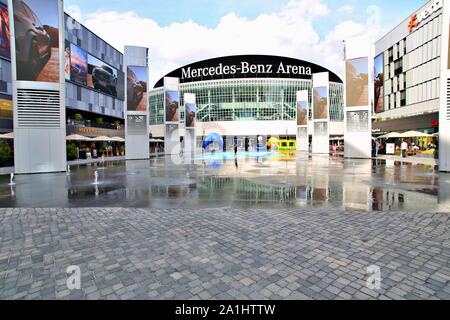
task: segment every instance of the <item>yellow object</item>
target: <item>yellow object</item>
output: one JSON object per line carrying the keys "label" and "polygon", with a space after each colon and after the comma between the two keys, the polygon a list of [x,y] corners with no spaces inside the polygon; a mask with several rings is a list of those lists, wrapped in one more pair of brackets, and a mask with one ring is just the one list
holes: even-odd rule
{"label": "yellow object", "polygon": [[288,150],[295,151],[296,149],[296,141],[294,140],[279,140],[275,138],[270,138],[267,143],[267,147],[273,148],[277,148],[277,149],[282,151],[284,150]]}

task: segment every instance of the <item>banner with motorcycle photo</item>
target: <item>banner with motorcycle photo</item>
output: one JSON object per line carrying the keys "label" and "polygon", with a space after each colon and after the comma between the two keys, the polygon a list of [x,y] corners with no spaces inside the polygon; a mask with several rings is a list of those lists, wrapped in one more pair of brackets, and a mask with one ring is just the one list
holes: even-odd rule
{"label": "banner with motorcycle photo", "polygon": [[121,100],[124,100],[124,73],[90,54],[83,49],[66,40],[65,45],[65,79],[79,85],[84,86],[99,91],[104,94],[110,95]]}
{"label": "banner with motorcycle photo", "polygon": [[60,33],[58,0],[12,0],[14,19],[15,45],[15,53],[17,76],[17,81],[35,81],[42,82],[59,83],[60,69],[59,46],[59,35]]}
{"label": "banner with motorcycle photo", "polygon": [[147,112],[148,97],[147,93],[148,81],[148,67],[138,66],[127,66],[127,110],[130,111]]}

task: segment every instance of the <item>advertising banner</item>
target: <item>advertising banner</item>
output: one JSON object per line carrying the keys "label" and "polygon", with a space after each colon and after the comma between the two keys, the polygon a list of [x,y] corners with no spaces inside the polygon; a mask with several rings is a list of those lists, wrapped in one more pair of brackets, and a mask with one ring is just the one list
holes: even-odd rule
{"label": "advertising banner", "polygon": [[0,57],[9,60],[11,59],[10,34],[10,30],[9,15],[7,7],[7,4],[5,0],[1,0],[0,3]]}
{"label": "advertising banner", "polygon": [[347,107],[352,107],[365,106],[369,105],[369,71],[368,60],[367,56],[362,58],[352,59],[346,60],[346,101]]}
{"label": "advertising banner", "polygon": [[169,91],[165,91],[165,122],[168,123],[178,124],[179,120],[179,91],[167,90]]}
{"label": "advertising banner", "polygon": [[185,115],[185,125],[186,129],[191,129],[195,128],[196,122],[196,113],[197,111],[196,98],[195,94],[184,93]]}
{"label": "advertising banner", "polygon": [[385,108],[384,105],[384,54],[381,54],[375,58],[374,63],[374,105],[375,112],[378,113],[383,112]]}
{"label": "advertising banner", "polygon": [[180,104],[179,83],[179,79],[175,78],[166,77],[164,80],[164,94],[165,98],[164,102],[165,112],[165,124],[179,124],[179,117],[180,113],[179,108]]}
{"label": "advertising banner", "polygon": [[124,73],[99,59],[91,55],[81,48],[68,41],[65,41],[65,79],[71,81],[78,85],[87,87],[91,89],[97,90],[104,94],[110,95],[121,100],[124,100]]}
{"label": "advertising banner", "polygon": [[[345,57],[344,66],[345,70],[344,87],[344,156],[347,158],[354,158],[369,159],[372,155],[372,136],[371,119],[372,111],[378,107],[381,112],[383,108],[382,103],[383,100],[381,86],[383,81],[382,77],[383,67],[382,57],[378,57],[378,67],[374,65],[373,51],[374,49],[369,37],[357,37],[345,40]],[[377,78],[379,79],[379,84],[378,88],[371,83]],[[369,78],[369,70],[375,71]],[[378,90],[378,99],[376,102],[376,95]]]}
{"label": "advertising banner", "polygon": [[148,100],[147,96],[148,78],[148,67],[138,66],[127,66],[127,105],[128,111],[134,111],[147,112],[147,104]]}
{"label": "advertising banner", "polygon": [[59,47],[59,29],[58,0],[13,0],[14,22],[15,30],[16,52],[17,80],[22,81],[34,81],[55,83],[59,83],[60,70]]}
{"label": "advertising banner", "polygon": [[12,99],[5,99],[1,97],[0,98],[0,118],[11,119],[13,119],[13,106]]}
{"label": "advertising banner", "polygon": [[328,88],[324,86],[322,87],[317,87],[313,89],[313,114],[314,120],[322,120],[327,121],[328,119]]}
{"label": "advertising banner", "polygon": [[308,124],[309,102],[308,103],[309,97],[308,90],[305,90],[297,92],[297,100],[296,104],[297,114],[297,126],[307,126]]}

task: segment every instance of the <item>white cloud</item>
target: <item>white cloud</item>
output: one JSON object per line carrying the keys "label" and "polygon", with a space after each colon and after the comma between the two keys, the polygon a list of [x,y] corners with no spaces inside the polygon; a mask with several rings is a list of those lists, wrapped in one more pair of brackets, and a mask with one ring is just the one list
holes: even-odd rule
{"label": "white cloud", "polygon": [[223,17],[214,28],[205,27],[190,20],[182,23],[174,23],[166,27],[162,27],[152,19],[141,17],[134,12],[119,13],[112,11],[101,11],[86,15],[85,25],[118,49],[123,50],[124,45],[138,45],[150,48],[150,71],[151,85],[169,72],[183,65],[197,61],[222,56],[244,54],[268,54],[288,56],[313,62],[325,66],[338,73],[342,74],[342,40],[350,36],[365,34],[369,28],[365,25],[349,21],[338,24],[325,38],[321,39],[313,24],[319,19],[329,16],[331,10],[319,0],[291,0],[287,5],[274,14],[262,14],[254,19],[247,19],[232,12]]}
{"label": "white cloud", "polygon": [[354,7],[350,5],[344,5],[344,6],[339,8],[338,11],[340,13],[350,14],[353,13],[354,9]]}

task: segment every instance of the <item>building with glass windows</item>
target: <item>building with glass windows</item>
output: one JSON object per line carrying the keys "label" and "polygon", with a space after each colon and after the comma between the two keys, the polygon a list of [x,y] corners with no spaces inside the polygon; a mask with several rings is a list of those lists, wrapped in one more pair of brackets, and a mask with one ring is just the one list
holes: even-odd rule
{"label": "building with glass windows", "polygon": [[[180,105],[184,106],[183,93],[192,93],[196,95],[197,109],[197,136],[205,136],[211,133],[219,133],[229,141],[236,136],[247,144],[255,146],[256,137],[260,135],[295,140],[296,132],[296,95],[298,91],[308,90],[311,104],[312,74],[322,72],[330,72],[330,101],[331,135],[343,135],[343,87],[342,80],[334,73],[320,66],[305,61],[289,58],[273,56],[254,55],[250,56],[236,56],[217,58],[198,62],[178,69],[165,76],[180,78]],[[164,135],[164,98],[163,79],[161,79],[149,94],[150,108],[149,124],[152,137],[161,139]],[[180,119],[183,129],[184,119],[184,113],[182,109]],[[312,136],[312,124],[309,132]],[[311,110],[308,115],[311,119]]]}
{"label": "building with glass windows", "polygon": [[416,11],[375,43],[375,99],[374,104],[375,120],[373,127],[376,131],[383,132],[418,130],[429,134],[433,134],[439,132],[439,121],[442,57],[448,50],[448,45],[443,40],[443,31],[446,27],[443,12],[444,2],[440,0],[431,0]]}

